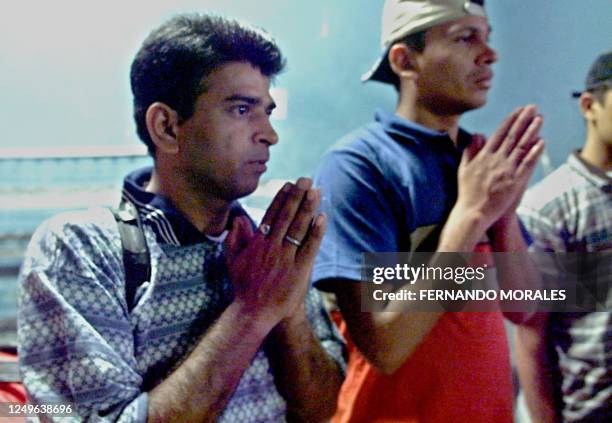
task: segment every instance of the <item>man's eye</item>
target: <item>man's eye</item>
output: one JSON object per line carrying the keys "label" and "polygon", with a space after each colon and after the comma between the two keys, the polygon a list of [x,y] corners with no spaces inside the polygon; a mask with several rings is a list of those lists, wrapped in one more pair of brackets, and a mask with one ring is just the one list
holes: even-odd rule
{"label": "man's eye", "polygon": [[238,115],[244,115],[248,113],[249,111],[249,106],[245,105],[237,105],[232,108],[232,112]]}

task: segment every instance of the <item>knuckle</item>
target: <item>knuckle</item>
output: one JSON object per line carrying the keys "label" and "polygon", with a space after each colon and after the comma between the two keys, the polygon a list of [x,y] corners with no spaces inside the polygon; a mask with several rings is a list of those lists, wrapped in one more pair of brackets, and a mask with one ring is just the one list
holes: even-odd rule
{"label": "knuckle", "polygon": [[304,193],[304,190],[299,187],[297,185],[293,187],[292,188],[288,194],[289,199],[294,201],[298,199],[301,199]]}
{"label": "knuckle", "polygon": [[288,207],[284,207],[279,211],[278,216],[278,220],[282,221],[286,221],[287,220],[291,217],[292,213],[290,211]]}
{"label": "knuckle", "polygon": [[301,210],[306,212],[310,214],[311,213],[315,210],[315,202],[313,201],[304,201],[301,206]]}
{"label": "knuckle", "polygon": [[304,227],[307,220],[306,220],[304,215],[300,214],[298,214],[294,219],[288,232],[292,234],[294,234],[299,231]]}

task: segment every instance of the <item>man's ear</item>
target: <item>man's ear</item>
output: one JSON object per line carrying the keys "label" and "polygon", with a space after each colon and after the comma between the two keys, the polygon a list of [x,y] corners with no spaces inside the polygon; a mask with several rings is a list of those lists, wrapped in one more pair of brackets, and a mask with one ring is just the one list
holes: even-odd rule
{"label": "man's ear", "polygon": [[389,60],[389,64],[393,72],[401,79],[416,79],[418,68],[418,64],[416,60],[416,52],[403,43],[395,43],[389,50],[387,58]]}
{"label": "man's ear", "polygon": [[179,145],[177,137],[179,120],[177,112],[164,103],[156,102],[149,106],[145,115],[147,128],[150,136],[157,150],[169,154],[176,154],[179,150]]}

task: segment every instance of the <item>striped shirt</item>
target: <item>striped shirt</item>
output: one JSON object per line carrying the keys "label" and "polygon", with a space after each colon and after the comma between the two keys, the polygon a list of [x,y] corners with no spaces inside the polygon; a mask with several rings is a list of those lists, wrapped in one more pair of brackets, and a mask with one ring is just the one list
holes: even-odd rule
{"label": "striped shirt", "polygon": [[[531,249],[536,251],[596,253],[612,251],[612,180],[611,175],[589,165],[575,152],[568,158],[567,162],[527,192],[519,211],[522,220],[533,239]],[[549,337],[557,353],[560,378],[559,390],[563,401],[562,417],[566,422],[612,421],[612,316],[610,312],[595,312],[591,313],[551,313]],[[612,286],[609,279],[606,286]],[[612,293],[608,290],[608,300]]]}
{"label": "striped shirt", "polygon": [[[147,421],[147,392],[166,378],[183,360],[232,300],[233,294],[223,256],[222,237],[215,239],[201,235],[169,201],[141,189],[150,176],[150,168],[130,174],[125,180],[123,195],[137,206],[150,252],[152,277],[138,288],[133,310],[129,313],[125,297],[125,281],[121,243],[116,221],[109,210],[101,208],[59,215],[42,224],[31,240],[20,276],[19,321],[20,365],[25,385],[33,403],[44,404],[54,402],[73,404],[79,420],[110,421]],[[286,404],[276,388],[270,365],[262,347],[255,356],[218,421],[223,422],[272,422],[285,420]],[[343,366],[343,342],[330,322],[317,292],[311,288],[306,299],[306,310],[313,331],[332,358]],[[242,212],[238,205],[232,212]]]}

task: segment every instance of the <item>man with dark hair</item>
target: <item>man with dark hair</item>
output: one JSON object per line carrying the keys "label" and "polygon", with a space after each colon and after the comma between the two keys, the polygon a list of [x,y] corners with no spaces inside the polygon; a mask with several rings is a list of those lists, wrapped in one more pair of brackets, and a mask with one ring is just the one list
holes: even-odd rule
{"label": "man with dark hair", "polygon": [[134,115],[139,136],[153,154],[155,147],[146,125],[146,113],[150,105],[156,101],[163,102],[175,110],[182,121],[189,119],[193,114],[197,99],[206,89],[204,78],[221,65],[230,62],[248,62],[258,68],[263,75],[269,78],[279,73],[285,65],[280,50],[266,32],[251,30],[242,30],[238,39],[234,31],[238,28],[236,23],[216,16],[209,16],[196,20],[189,16],[177,16],[165,25],[152,32],[144,42],[132,63],[131,72],[131,85],[134,98]]}
{"label": "man with dark hair", "polygon": [[[589,69],[584,91],[575,93],[586,124],[586,141],[583,148],[572,153],[565,163],[528,191],[519,209],[521,218],[533,239],[530,249],[534,251],[595,254],[612,250],[612,51],[599,56]],[[610,353],[612,349],[612,313],[603,311],[587,313],[550,313],[548,321],[538,328],[521,328],[517,333],[517,353],[519,373],[527,404],[534,422],[597,422],[612,421],[612,370],[610,366]],[[597,283],[607,288],[606,296],[609,306],[612,272],[601,273],[606,279]],[[546,277],[565,279],[567,275],[553,274]]]}
{"label": "man with dark hair", "polygon": [[[383,312],[362,310],[362,267],[363,253],[408,251],[471,252],[487,234],[492,251],[525,251],[525,247],[515,210],[544,146],[538,134],[542,121],[534,106],[521,107],[512,113],[485,144],[483,136],[472,136],[458,126],[462,114],[485,105],[492,78],[491,66],[498,56],[488,44],[490,29],[482,1],[448,0],[386,0],[382,20],[382,56],[365,78],[395,85],[399,96],[395,114],[377,111],[375,121],[348,135],[324,158],[315,180],[322,193],[321,209],[328,215],[328,230],[313,270],[313,281],[320,289],[334,293],[344,321],[340,326],[356,348],[351,347],[346,380],[341,390],[335,422],[511,422],[513,394],[508,347],[501,313],[437,312],[397,312],[395,302],[387,303]],[[498,262],[499,273],[507,279],[509,267]],[[527,316],[513,315],[518,322]]]}
{"label": "man with dark hair", "polygon": [[117,222],[108,208],[60,215],[43,224],[34,234],[22,269],[19,325],[21,373],[31,399],[35,404],[70,403],[80,419],[100,421],[212,421],[251,422],[296,420],[321,422],[331,416],[342,377],[343,342],[333,328],[316,291],[308,288],[309,274],[327,223],[324,215],[315,215],[320,196],[306,177],[285,185],[275,198],[257,230],[236,200],[254,191],[278,136],[269,122],[275,104],[269,93],[271,79],[283,68],[283,57],[273,40],[263,31],[220,17],[186,15],[172,19],[148,36],[133,62],[131,75],[138,132],[154,157],[154,168],[135,171],[124,179],[123,206],[134,209],[148,245],[149,276],[129,299],[127,278],[133,267],[123,257]]}

